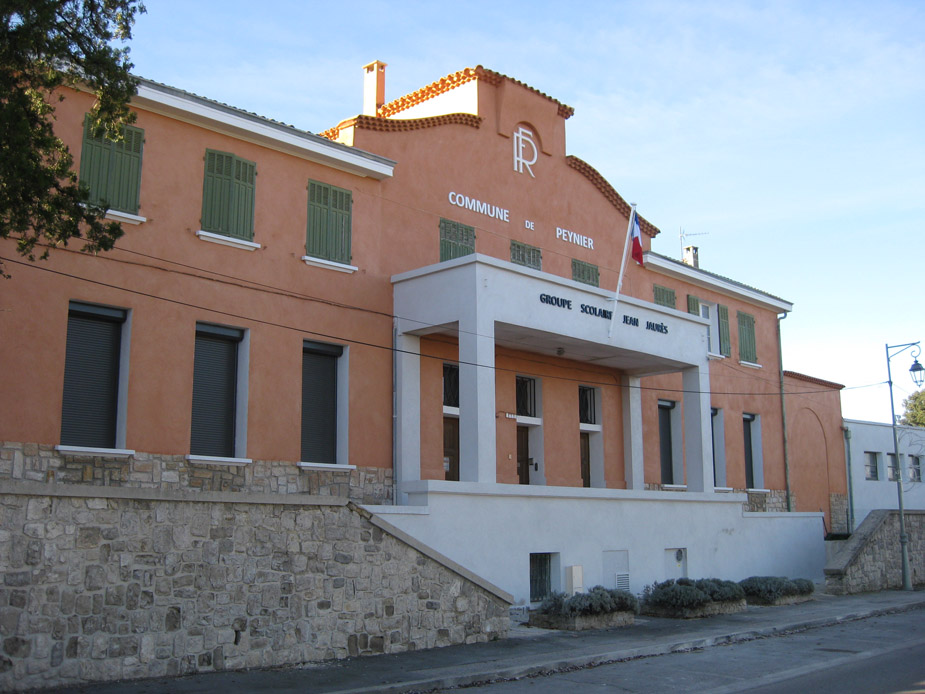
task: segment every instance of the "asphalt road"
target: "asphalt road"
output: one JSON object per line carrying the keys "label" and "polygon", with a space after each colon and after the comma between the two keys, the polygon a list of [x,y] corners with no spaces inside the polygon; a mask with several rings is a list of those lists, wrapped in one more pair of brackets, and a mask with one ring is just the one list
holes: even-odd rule
{"label": "asphalt road", "polygon": [[925,612],[914,611],[855,621],[801,632],[701,650],[634,660],[550,675],[489,684],[458,691],[500,694],[557,694],[579,692],[721,694],[748,692],[752,694],[791,694],[796,693],[831,694],[925,693]]}

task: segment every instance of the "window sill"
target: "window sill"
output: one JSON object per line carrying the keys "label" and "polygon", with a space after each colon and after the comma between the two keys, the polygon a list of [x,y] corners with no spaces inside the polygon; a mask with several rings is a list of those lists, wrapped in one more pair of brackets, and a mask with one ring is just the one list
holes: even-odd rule
{"label": "window sill", "polygon": [[445,406],[444,404],[443,409],[443,415],[453,417],[459,418],[460,414],[460,407]]}
{"label": "window sill", "polygon": [[355,465],[333,464],[305,462],[298,462],[297,464],[298,468],[305,470],[313,470],[315,469],[324,470],[351,471],[357,469]]}
{"label": "window sill", "polygon": [[745,361],[739,360],[739,364],[748,368],[759,369],[763,368],[761,364]]}
{"label": "window sill", "polygon": [[721,354],[710,352],[708,352],[707,356],[708,360],[722,360],[726,358],[726,356]]}
{"label": "window sill", "polygon": [[661,486],[662,490],[673,491],[687,491],[687,485],[669,484],[662,484]]}
{"label": "window sill", "polygon": [[261,244],[202,230],[197,230],[195,233],[201,240],[249,251],[253,251],[261,248]]}
{"label": "window sill", "polygon": [[734,489],[730,487],[714,487],[714,492],[719,493],[730,493],[734,492]]}
{"label": "window sill", "polygon": [[756,494],[765,494],[765,495],[770,493],[770,489],[758,488],[746,488],[747,493]]}
{"label": "window sill", "polygon": [[186,458],[187,462],[200,464],[213,465],[236,466],[243,466],[252,464],[252,459],[246,458],[223,457],[215,456],[187,455]]}
{"label": "window sill", "polygon": [[599,424],[581,423],[579,428],[581,432],[602,432],[602,425]]}
{"label": "window sill", "polygon": [[542,426],[543,421],[542,418],[516,415],[516,420],[517,424],[521,425],[530,426]]}
{"label": "window sill", "polygon": [[56,451],[65,455],[87,456],[115,458],[127,458],[135,456],[135,450],[126,449],[104,448],[62,445],[55,446]]}
{"label": "window sill", "polygon": [[129,213],[111,209],[108,209],[105,216],[108,219],[122,223],[134,225],[140,225],[148,220],[144,217]]}
{"label": "window sill", "polygon": [[337,271],[350,274],[354,273],[358,271],[358,267],[350,265],[314,257],[305,255],[301,259],[306,265],[318,267]]}

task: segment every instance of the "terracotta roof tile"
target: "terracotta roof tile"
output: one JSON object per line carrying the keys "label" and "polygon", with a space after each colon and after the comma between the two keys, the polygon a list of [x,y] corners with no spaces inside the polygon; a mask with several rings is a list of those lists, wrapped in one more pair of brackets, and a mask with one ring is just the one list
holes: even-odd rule
{"label": "terracotta roof tile", "polygon": [[389,118],[401,112],[471,81],[480,79],[497,86],[504,80],[508,80],[525,88],[557,104],[559,115],[566,119],[573,115],[574,109],[564,104],[542,92],[518,80],[485,68],[480,65],[474,68],[466,68],[451,74],[409,94],[405,95],[385,104],[378,109],[378,116],[385,118]]}
{"label": "terracotta roof tile", "polygon": [[[622,214],[628,218],[631,212],[631,207],[599,172],[590,165],[578,157],[567,155],[566,160],[567,164],[587,177]],[[637,213],[641,232],[653,238],[661,231]]]}
{"label": "terracotta roof tile", "polygon": [[846,387],[843,385],[828,381],[811,376],[792,371],[784,370],[783,375],[787,377],[830,388],[840,390]]}
{"label": "terracotta roof tile", "polygon": [[456,113],[424,118],[410,119],[389,119],[360,115],[342,122],[336,126],[324,131],[318,135],[335,141],[342,130],[351,127],[361,129],[390,132],[410,131],[452,124],[458,124],[476,128],[479,128],[483,118],[472,114]]}

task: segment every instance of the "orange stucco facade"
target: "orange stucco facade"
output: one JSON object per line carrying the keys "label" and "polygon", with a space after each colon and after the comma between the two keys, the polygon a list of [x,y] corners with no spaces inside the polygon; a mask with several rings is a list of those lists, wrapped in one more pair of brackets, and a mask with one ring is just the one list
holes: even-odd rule
{"label": "orange stucco facade", "polygon": [[[129,226],[114,251],[93,257],[78,252],[79,244],[53,250],[48,261],[21,264],[10,240],[0,246],[10,279],[0,282],[0,362],[5,370],[0,391],[0,439],[54,446],[60,442],[69,301],[125,308],[131,319],[123,448],[146,454],[184,456],[190,452],[196,322],[233,326],[248,332],[246,450],[236,457],[290,465],[292,477],[299,477],[302,388],[302,345],[307,339],[348,348],[348,458],[335,461],[362,471],[395,468],[395,328],[394,277],[441,264],[440,219],[475,228],[474,254],[510,263],[512,240],[540,249],[542,267],[519,281],[524,287],[565,280],[561,293],[583,291],[573,280],[573,260],[597,266],[600,290],[612,293],[617,287],[631,207],[590,165],[567,155],[565,129],[571,108],[513,79],[479,68],[458,74],[325,132],[326,140],[277,127],[189,95],[161,94],[152,86],[135,104],[144,145],[138,225]],[[663,356],[657,364],[620,339],[622,307],[597,294],[598,306],[616,313],[614,347],[603,362],[565,348],[557,355],[534,327],[525,341],[497,338],[494,347],[494,483],[518,484],[516,376],[528,376],[542,385],[543,483],[550,486],[582,487],[579,385],[594,387],[600,398],[592,435],[599,437],[601,485],[611,489],[656,488],[663,483],[659,403],[677,403],[682,422],[687,408],[679,360]],[[655,287],[674,290],[675,306],[663,311],[671,331],[645,339],[679,340],[676,323],[698,339],[672,347],[708,376],[709,406],[723,413],[719,441],[713,416],[711,449],[723,451],[722,471],[713,478],[715,488],[746,490],[744,416],[756,416],[752,462],[762,467],[748,499],[756,510],[788,510],[777,315],[791,310],[788,301],[651,253],[650,242],[659,231],[645,216],[639,209],[645,267],[628,260],[622,286],[624,297],[654,306]],[[803,395],[788,412],[793,510],[829,511],[830,494],[844,494],[844,456],[838,458],[840,417],[837,397]],[[201,226],[205,150],[226,151],[256,164],[252,250],[208,242],[196,234]],[[445,478],[443,364],[462,360],[458,323],[420,335],[419,414],[420,480]],[[304,262],[309,181],[320,181],[352,193],[350,262],[328,267]],[[70,93],[57,107],[57,130],[80,163],[83,119],[92,102],[86,94]],[[640,391],[642,480],[629,478],[629,386]],[[728,311],[728,337],[721,354],[717,323],[689,317],[687,296]],[[736,316],[741,312],[754,318],[754,360],[742,359]],[[563,314],[519,295],[529,311],[547,311],[545,333],[575,338],[556,322]],[[331,155],[307,153],[299,138]],[[599,316],[586,317],[595,329],[607,322]],[[704,346],[709,326],[714,347]],[[785,386],[808,390],[790,378]],[[482,212],[464,201],[483,202]]]}

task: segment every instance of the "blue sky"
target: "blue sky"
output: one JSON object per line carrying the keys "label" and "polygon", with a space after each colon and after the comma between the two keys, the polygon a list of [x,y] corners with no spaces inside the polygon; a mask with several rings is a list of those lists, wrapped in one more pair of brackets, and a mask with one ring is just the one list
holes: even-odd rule
{"label": "blue sky", "polygon": [[[680,258],[680,229],[700,248],[700,266],[794,302],[794,310],[782,324],[785,368],[845,384],[842,413],[849,418],[889,421],[884,345],[925,340],[925,3],[921,1],[689,2],[409,2],[201,1],[147,0],[148,13],[137,18],[131,49],[136,74],[318,133],[362,110],[362,65],[377,59],[387,63],[386,100],[390,100],[458,70],[480,64],[529,84],[576,109],[567,123],[567,150],[592,164],[663,233],[652,244],[656,252]],[[908,351],[892,359],[897,408],[914,387],[906,372],[913,361]]]}

